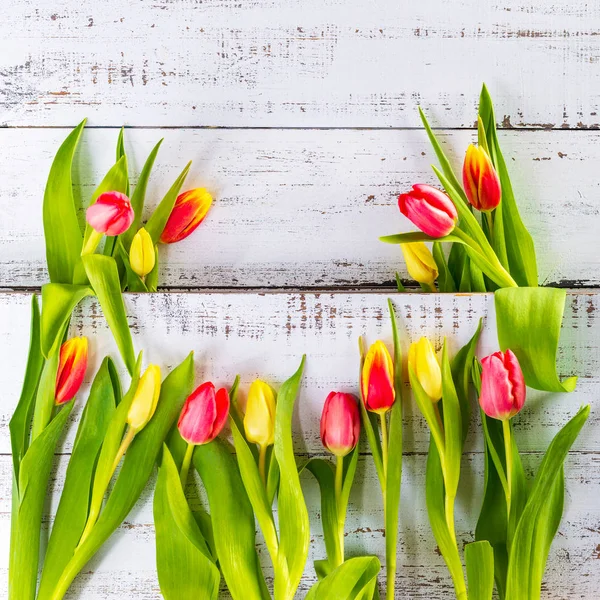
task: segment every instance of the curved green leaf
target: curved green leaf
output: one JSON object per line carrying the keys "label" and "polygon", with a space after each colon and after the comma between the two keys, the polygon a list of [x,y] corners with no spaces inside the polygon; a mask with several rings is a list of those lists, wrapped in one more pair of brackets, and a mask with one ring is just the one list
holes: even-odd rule
{"label": "curved green leaf", "polygon": [[468,594],[469,600],[492,600],[493,589],[494,585],[494,559],[492,547],[486,540],[472,543],[466,545],[465,550],[465,559],[467,572],[468,588]]}
{"label": "curved green leaf", "polygon": [[120,280],[115,260],[111,257],[94,254],[82,257],[84,268],[104,313],[106,319],[129,373],[132,374],[135,366],[135,356],[131,334],[127,320],[121,289]]}
{"label": "curved green leaf", "polygon": [[357,557],[349,559],[335,569],[311,589],[307,598],[313,600],[371,600],[375,591],[376,579],[381,567],[378,557],[370,557]]}
{"label": "curved green leaf", "polygon": [[85,125],[85,119],[71,132],[60,147],[52,164],[44,194],[43,209],[43,221],[46,246],[46,254],[48,270],[51,282],[56,283],[72,283],[75,269],[79,260],[83,239],[74,202],[71,171],[74,154]]}
{"label": "curved green leaf", "polygon": [[566,295],[566,290],[551,288],[514,288],[497,290],[495,294],[495,305],[498,336],[500,346],[503,351],[510,348],[518,358],[527,385],[535,389],[554,392],[572,392],[575,388],[578,377],[571,377],[562,382],[559,380],[556,369],[556,358]]}

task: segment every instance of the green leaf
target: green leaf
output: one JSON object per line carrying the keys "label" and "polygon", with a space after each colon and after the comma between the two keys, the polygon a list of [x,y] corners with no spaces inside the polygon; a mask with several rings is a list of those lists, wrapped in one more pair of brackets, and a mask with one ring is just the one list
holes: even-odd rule
{"label": "green leaf", "polygon": [[207,493],[214,530],[219,533],[215,536],[215,544],[220,566],[233,600],[266,600],[270,598],[266,588],[255,546],[255,522],[251,504],[248,499],[236,461],[227,443],[217,438],[212,442],[196,448],[193,457],[193,464],[200,475]]}
{"label": "green leaf", "polygon": [[458,550],[446,523],[444,481],[442,467],[436,444],[431,438],[428,453],[426,472],[426,502],[431,528],[440,551],[449,569],[456,592],[457,598],[466,598],[466,588],[463,570]]}
{"label": "green leaf", "polygon": [[146,285],[149,292],[156,292],[158,284],[159,258],[158,244],[154,246],[155,256],[155,263],[153,268],[147,276],[146,279]]}
{"label": "green leaf", "polygon": [[561,382],[558,377],[556,369],[556,358],[566,295],[566,290],[551,288],[515,288],[498,290],[495,294],[495,309],[499,343],[502,350],[511,349],[517,357],[524,374],[526,384],[535,389],[554,392],[569,392],[575,389],[577,377],[571,377]]}
{"label": "green leaf", "polygon": [[121,239],[119,239],[117,243],[116,251],[121,262],[126,272],[127,289],[131,292],[140,293],[148,292],[148,289],[146,285],[137,274],[132,270],[130,262],[130,258],[124,247]]}
{"label": "green leaf", "polygon": [[494,559],[492,547],[487,541],[473,542],[465,546],[465,556],[468,584],[468,594],[469,600],[491,600],[492,598],[494,583]]}
{"label": "green leaf", "polygon": [[292,419],[295,401],[297,397],[306,357],[303,357],[300,365],[295,374],[282,385],[278,395],[276,414],[274,452],[281,473],[278,496],[278,514],[280,538],[280,559],[275,569],[274,595],[279,599],[293,599],[300,581],[308,555],[310,535],[308,514],[300,483],[293,447],[292,432]]}
{"label": "green leaf", "polygon": [[397,566],[397,550],[398,528],[402,470],[403,435],[402,424],[403,401],[402,394],[403,390],[402,371],[402,351],[400,343],[394,307],[392,301],[388,298],[388,307],[392,326],[394,350],[394,379],[395,401],[390,411],[390,416],[388,442],[388,459],[385,503],[385,521],[387,598],[395,598],[395,585]]}
{"label": "green leaf", "polygon": [[83,298],[95,294],[89,286],[50,283],[42,286],[41,342],[43,355],[47,358],[59,350],[62,341],[69,324],[72,313],[75,308]]}
{"label": "green leaf", "polygon": [[330,569],[334,568],[343,563],[344,559],[343,552],[338,535],[337,508],[335,494],[335,472],[334,467],[330,461],[317,458],[313,458],[308,461],[304,467],[315,477],[319,485],[321,498],[321,520],[327,556],[327,560]]}
{"label": "green leaf", "polygon": [[83,239],[77,217],[73,194],[71,171],[74,154],[85,125],[85,119],[71,132],[59,149],[51,167],[44,195],[43,208],[43,220],[48,270],[51,282],[56,283],[72,283],[75,267],[79,260]]}
{"label": "green leaf", "polygon": [[351,558],[335,569],[311,589],[305,600],[347,600],[372,599],[375,589],[377,576],[381,567],[379,559],[373,556]]}
{"label": "green leaf", "polygon": [[127,320],[124,303],[122,298],[120,281],[116,264],[113,258],[96,254],[92,254],[82,257],[83,262],[86,273],[96,294],[121,355],[129,373],[132,374],[135,364],[135,356],[131,334]]}
{"label": "green leaf", "polygon": [[26,369],[21,394],[17,405],[9,424],[14,475],[14,480],[18,483],[20,463],[27,450],[32,416],[37,387],[41,376],[44,360],[41,350],[40,339],[40,315],[37,296],[32,293],[31,300],[31,312],[30,341]]}
{"label": "green leaf", "polygon": [[110,358],[105,358],[95,378],[78,427],[77,436],[67,470],[64,484],[46,552],[38,596],[38,600],[50,600],[52,591],[58,582],[60,575],[72,556],[79,541],[87,519],[91,488],[97,458],[109,423],[118,401],[119,390],[114,388],[113,379],[115,369]]}
{"label": "green leaf", "polygon": [[54,598],[62,598],[75,577],[89,560],[124,520],[139,498],[151,474],[165,438],[178,416],[185,400],[192,391],[194,372],[193,355],[191,354],[168,375],[162,384],[160,396],[154,416],[142,431],[136,435],[126,454],[120,471],[104,508],[89,535],[78,547],[62,574],[54,592]]}
{"label": "green leaf", "polygon": [[506,596],[512,600],[535,600],[540,598],[541,591],[539,585],[546,562],[551,540],[562,514],[562,501],[558,495],[557,486],[563,484],[563,466],[570,448],[576,439],[589,415],[590,407],[585,406],[564,426],[551,442],[536,476],[530,495],[517,527],[510,552],[508,571]]}
{"label": "green leaf", "polygon": [[131,198],[131,202],[134,213],[134,220],[131,226],[120,238],[127,252],[129,252],[132,240],[136,232],[140,229],[145,201],[146,192],[150,175],[163,139],[161,139],[154,147],[150,153],[143,167]]}
{"label": "green leaf", "polygon": [[[117,162],[122,158],[126,156],[124,144],[124,127],[121,127],[118,138],[117,142],[116,155],[116,160]],[[130,188],[129,177],[127,177],[126,188],[125,194],[129,197],[130,193]]]}
{"label": "green leaf", "polygon": [[176,199],[189,171],[191,164],[191,160],[185,167],[155,210],[146,225],[146,229],[155,244],[158,244],[159,240],[174,206]]}
{"label": "green leaf", "polygon": [[220,573],[213,560],[206,542],[186,500],[177,468],[168,448],[164,446],[154,498],[154,520],[156,532],[156,554],[158,578],[162,594],[166,600],[196,600],[200,598],[208,600],[216,600],[219,591]]}
{"label": "green leaf", "polygon": [[56,390],[56,382],[59,363],[59,353],[55,352],[44,364],[37,390],[35,404],[33,414],[33,419],[31,437],[32,442],[41,434],[51,420],[55,406]]}
{"label": "green leaf", "polygon": [[13,511],[11,521],[11,537],[9,567],[9,586],[8,597],[12,600],[35,600],[40,544],[40,531],[49,478],[56,446],[73,407],[72,400],[64,406],[57,415],[32,443],[21,462],[18,485],[19,497],[13,499]]}
{"label": "green leaf", "polygon": [[[491,98],[485,84],[481,91],[479,114],[484,126],[492,160],[500,178],[502,193],[502,200],[499,208],[495,212],[496,218],[494,235],[503,234],[510,272],[519,286],[538,286],[538,278],[536,257],[533,239],[522,222],[514,196],[507,167],[498,142],[495,118]],[[501,213],[501,229],[498,228],[498,217]],[[499,254],[501,257],[503,249],[499,247]]]}
{"label": "green leaf", "polygon": [[271,506],[268,499],[266,490],[261,478],[255,457],[246,440],[239,430],[236,419],[231,418],[230,423],[234,441],[239,469],[245,488],[261,530],[269,553],[274,564],[276,564],[277,560],[279,543]]}
{"label": "green leaf", "polygon": [[452,293],[456,292],[456,285],[447,263],[442,247],[441,243],[437,242],[433,242],[433,256],[437,266],[439,274],[438,277],[438,283],[439,291],[443,293]]}

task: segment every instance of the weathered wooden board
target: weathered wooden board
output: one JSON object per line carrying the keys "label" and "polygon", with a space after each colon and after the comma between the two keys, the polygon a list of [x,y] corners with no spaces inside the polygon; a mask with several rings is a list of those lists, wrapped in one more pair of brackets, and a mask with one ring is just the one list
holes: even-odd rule
{"label": "weathered wooden board", "polygon": [[[161,285],[178,288],[281,287],[373,287],[391,283],[397,270],[407,277],[399,248],[379,243],[378,236],[413,228],[397,209],[397,195],[417,182],[436,183],[430,165],[436,161],[424,131],[374,131],[158,130],[127,130],[132,176],[136,176],[156,140],[165,137],[148,194],[148,207],[154,207],[189,159],[194,161],[187,186],[207,185],[217,200],[203,227],[185,242],[161,249]],[[501,132],[501,136],[522,214],[537,243],[541,282],[556,282],[567,285],[599,286],[600,181],[597,166],[600,162],[600,137],[594,132]],[[69,130],[63,129],[30,130],[0,129],[0,287],[38,286],[47,280],[41,213],[44,188],[54,154]],[[87,205],[93,190],[113,162],[117,130],[86,130],[74,169],[77,196]],[[459,170],[466,147],[473,138],[471,132],[441,131],[440,138]]]}
{"label": "weathered wooden board", "polygon": [[[566,498],[565,513],[551,552],[544,582],[543,600],[594,599],[598,586],[598,564],[600,540],[600,506],[597,501],[600,490],[600,456],[596,453],[575,453],[568,458],[566,465]],[[113,600],[121,599],[144,600],[161,598],[155,570],[155,547],[152,511],[153,479],[124,523],[74,582],[69,600]],[[397,598],[444,600],[453,597],[451,581],[443,560],[439,555],[428,522],[425,503],[425,454],[411,454],[404,457],[398,556]],[[383,513],[376,475],[369,456],[363,456],[359,462],[355,483],[350,499],[346,527],[346,547],[349,555],[376,554],[384,563]],[[481,501],[483,482],[483,455],[470,453],[464,458],[461,479],[461,489],[457,503],[457,532],[460,547],[471,541]],[[311,537],[310,552],[300,592],[305,592],[315,579],[312,561],[325,556],[320,517],[319,487],[309,474],[304,474],[302,481],[311,520]],[[10,457],[0,455],[0,587],[6,590],[10,517]],[[51,486],[54,499],[63,484],[66,459],[63,455]],[[271,581],[272,571],[265,546],[259,538],[258,546],[265,574]],[[540,461],[540,455],[526,455],[524,461],[528,472],[536,469]],[[53,515],[57,505],[55,500],[50,510]]]}
{"label": "weathered wooden board", "polygon": [[[150,295],[127,295],[126,302],[136,350],[144,350],[144,360],[158,363],[166,370],[179,363],[191,350],[195,350],[198,382],[208,379],[223,385],[231,384],[236,374],[241,375],[243,389],[258,376],[278,386],[295,371],[303,353],[307,353],[307,362],[297,416],[297,449],[302,452],[321,452],[319,421],[322,404],[330,390],[357,392],[358,359],[357,338],[364,334],[368,343],[380,338],[388,342],[392,341],[385,294],[221,294],[171,293]],[[558,364],[560,376],[580,375],[578,390],[571,394],[551,395],[530,391],[527,408],[517,420],[519,448],[529,451],[544,451],[556,431],[573,415],[581,404],[595,402],[600,392],[600,294],[579,292],[568,296]],[[467,342],[475,331],[480,317],[485,318],[479,353],[483,356],[497,349],[492,295],[444,295],[396,294],[393,298],[397,309],[404,346],[423,335],[431,337],[439,348],[446,334],[452,353]],[[29,295],[20,293],[0,294],[1,352],[0,388],[4,395],[0,416],[0,452],[9,452],[8,420],[14,409],[20,390],[19,376],[24,370],[28,340]],[[104,355],[111,354],[120,364],[113,340],[96,301],[86,300],[73,322],[73,333],[89,336],[92,357],[88,375],[90,380]],[[410,452],[427,452],[429,436],[418,410],[406,397],[406,449]],[[576,446],[577,450],[600,451],[600,418],[594,411]],[[478,420],[474,419],[468,450],[481,450],[482,440],[478,432]],[[73,431],[68,436],[64,451],[70,451]]]}
{"label": "weathered wooden board", "polygon": [[580,0],[544,0],[527,4],[517,0],[481,4],[476,0],[406,2],[346,0],[254,0],[250,2],[163,0],[124,3],[112,0],[90,4],[69,0],[27,0],[1,3],[0,12],[0,74],[3,78],[0,123],[12,125],[72,125],[87,115],[95,125],[248,126],[402,127],[418,125],[417,103],[430,107],[442,127],[471,127],[481,81],[490,83],[498,104],[499,119],[507,126],[574,128],[598,126],[600,99],[599,44],[600,8],[597,3]]}

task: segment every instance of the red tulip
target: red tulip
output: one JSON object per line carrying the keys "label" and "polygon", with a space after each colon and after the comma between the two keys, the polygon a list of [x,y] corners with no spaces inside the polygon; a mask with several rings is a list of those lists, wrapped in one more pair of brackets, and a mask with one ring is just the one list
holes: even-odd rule
{"label": "red tulip", "polygon": [[178,422],[179,431],[183,439],[190,444],[198,445],[205,444],[214,440],[224,427],[229,412],[230,402],[227,390],[222,388],[215,392],[215,386],[210,382],[206,382],[198,387],[188,398],[185,403]]}
{"label": "red tulip", "polygon": [[399,196],[399,207],[402,214],[408,218],[422,231],[429,236],[437,238],[448,235],[454,229],[458,216],[456,208],[450,198],[443,192],[431,186],[423,184],[415,184],[411,191]]}
{"label": "red tulip", "polygon": [[501,184],[497,173],[487,153],[483,148],[470,145],[467,150],[463,167],[463,183],[466,194],[472,206],[478,210],[483,211],[490,211],[496,208],[499,204],[501,200]]}
{"label": "red tulip", "polygon": [[212,197],[208,191],[204,188],[197,188],[185,192],[179,195],[160,238],[161,242],[166,243],[172,243],[180,241],[190,235],[200,224],[204,219],[212,203]]}
{"label": "red tulip", "polygon": [[322,442],[325,448],[337,456],[342,457],[348,454],[357,444],[360,433],[360,415],[356,398],[352,395],[347,393],[331,392],[326,399],[323,409],[320,425],[320,433]]}
{"label": "red tulip", "polygon": [[86,217],[87,221],[96,232],[105,234],[109,236],[115,236],[124,233],[130,226],[134,219],[134,213],[129,199],[125,194],[114,191],[102,193],[98,198],[97,201],[88,208],[86,212]]}
{"label": "red tulip", "polygon": [[385,413],[391,408],[395,400],[394,379],[394,368],[392,359],[385,345],[380,341],[376,341],[369,349],[365,358],[362,371],[361,384],[362,389],[363,401],[367,410],[378,413]]}
{"label": "red tulip", "polygon": [[482,409],[489,417],[503,421],[511,418],[521,410],[525,402],[526,390],[523,374],[517,358],[509,348],[505,353],[497,352],[482,359],[481,391],[479,401]]}
{"label": "red tulip", "polygon": [[61,347],[60,352],[59,365],[57,375],[55,393],[55,401],[56,405],[61,405],[71,400],[77,393],[83,381],[87,367],[88,349],[88,341],[86,337],[76,337],[68,340]]}

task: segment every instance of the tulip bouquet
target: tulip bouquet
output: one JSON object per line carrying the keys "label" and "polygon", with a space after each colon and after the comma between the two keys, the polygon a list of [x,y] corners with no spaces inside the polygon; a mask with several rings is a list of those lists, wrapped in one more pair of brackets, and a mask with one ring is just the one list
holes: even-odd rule
{"label": "tulip bouquet", "polygon": [[[510,350],[495,353],[479,362],[475,357],[475,348],[479,335],[479,328],[469,343],[450,362],[445,341],[440,366],[431,342],[424,337],[411,345],[408,360],[409,377],[415,400],[431,432],[426,478],[427,508],[433,533],[452,578],[458,600],[491,600],[495,583],[500,598],[514,600],[539,599],[542,578],[551,543],[562,517],[564,494],[563,462],[589,414],[589,406],[582,408],[553,440],[531,485],[527,481],[512,431],[511,419],[524,407],[526,391],[525,379],[516,355]],[[471,376],[479,397],[485,444],[485,470],[484,499],[476,530],[476,541],[465,546],[466,582],[455,533],[454,506],[460,479],[460,466],[464,443],[470,421],[469,384]]]}
{"label": "tulip bouquet", "polygon": [[[258,522],[275,571],[273,597],[277,600],[294,599],[303,572],[308,552],[309,534],[308,516],[292,446],[292,414],[303,370],[304,360],[297,372],[282,385],[278,394],[265,382],[257,379],[250,387],[244,416],[237,403],[239,378],[235,381],[229,394],[223,387],[216,392],[212,383],[204,383],[186,401],[177,426],[164,450],[154,501],[156,532],[157,565],[161,591],[166,599],[217,599],[221,573],[234,600],[266,600],[271,598],[258,559],[255,543],[254,518]],[[203,507],[196,510],[186,499],[185,487],[191,462],[200,476],[208,501],[210,512]],[[229,417],[236,455],[226,440],[216,438]],[[276,496],[279,516],[277,525],[272,507]]]}
{"label": "tulip bouquet", "polygon": [[[186,167],[142,229],[141,217],[148,180],[160,143],[156,145],[145,164],[131,198],[127,163],[121,130],[117,145],[117,160],[93,194],[84,229],[80,228],[71,177],[72,160],[85,123],[81,123],[63,142],[52,164],[44,196],[43,216],[49,283],[43,286],[41,312],[36,295],[32,297],[31,338],[22,394],[10,423],[14,473],[9,580],[9,599],[62,598],[76,574],[127,515],[146,483],[165,436],[185,397],[192,366],[191,356],[168,376],[161,389],[159,367],[152,366],[140,377],[141,355],[136,359],[122,296],[123,290],[148,291],[156,290],[156,243],[171,243],[189,235],[205,216],[212,200],[205,190],[193,190],[177,196],[190,166]],[[80,422],[57,514],[44,558],[40,558],[40,536],[43,507],[55,450],[73,407],[74,399],[86,373],[88,345],[87,338],[66,339],[72,312],[84,297],[96,295],[132,381],[123,399],[115,365],[106,358],[96,376]],[[38,566],[44,564],[38,590]],[[104,237],[102,252],[97,251]]]}

